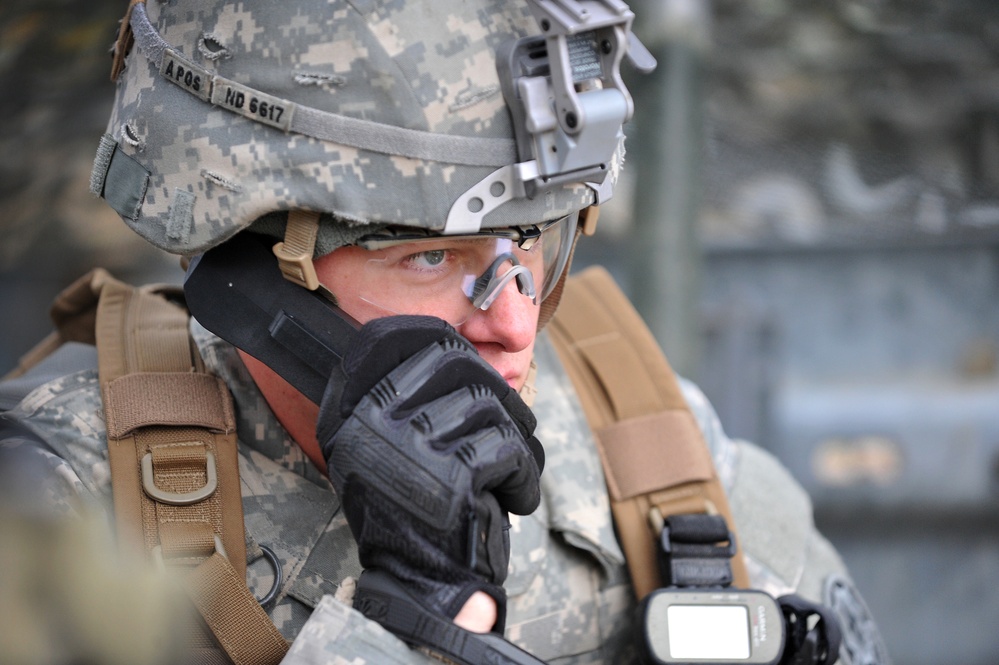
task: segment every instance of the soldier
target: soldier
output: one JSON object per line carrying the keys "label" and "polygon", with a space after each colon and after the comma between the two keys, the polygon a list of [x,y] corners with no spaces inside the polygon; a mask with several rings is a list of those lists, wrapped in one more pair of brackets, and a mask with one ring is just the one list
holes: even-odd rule
{"label": "soldier", "polygon": [[[623,157],[623,126],[633,106],[617,72],[624,56],[648,65],[630,30],[632,15],[622,3],[410,2],[177,2],[132,2],[116,48],[117,98],[95,164],[92,186],[138,234],[160,248],[192,259],[187,288],[196,365],[221,380],[232,399],[247,552],[249,586],[291,648],[275,647],[286,662],[425,662],[429,656],[406,641],[460,660],[442,637],[418,639],[372,609],[377,597],[399,602],[444,633],[453,624],[463,640],[474,634],[510,658],[529,658],[496,642],[498,634],[548,663],[628,662],[636,658],[636,597],[615,530],[596,443],[565,369],[544,329],[559,302],[574,243],[612,191]],[[884,662],[883,647],[834,549],[813,528],[808,498],[778,463],[751,444],[729,440],[697,387],[679,383],[729,495],[752,586],[777,595],[791,592],[827,604],[845,596],[855,627],[845,635],[842,662]],[[112,507],[108,438],[120,439],[92,347],[69,344],[4,387],[3,468],[18,469],[15,497],[26,504]],[[342,364],[330,364],[308,317],[309,302],[315,311],[346,312],[361,329],[348,340]],[[194,277],[230,261],[267,288],[201,285]],[[397,640],[372,617],[408,639]]]}

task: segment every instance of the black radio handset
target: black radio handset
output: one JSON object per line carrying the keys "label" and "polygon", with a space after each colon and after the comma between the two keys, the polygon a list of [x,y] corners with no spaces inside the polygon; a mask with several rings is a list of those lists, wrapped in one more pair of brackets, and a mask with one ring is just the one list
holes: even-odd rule
{"label": "black radio handset", "polygon": [[184,283],[185,298],[191,314],[207,329],[265,364],[316,404],[320,404],[328,382],[334,372],[342,372],[342,358],[356,336],[359,323],[323,296],[291,283],[283,277],[271,248],[273,239],[250,233],[239,233],[233,238],[193,259],[188,267]]}

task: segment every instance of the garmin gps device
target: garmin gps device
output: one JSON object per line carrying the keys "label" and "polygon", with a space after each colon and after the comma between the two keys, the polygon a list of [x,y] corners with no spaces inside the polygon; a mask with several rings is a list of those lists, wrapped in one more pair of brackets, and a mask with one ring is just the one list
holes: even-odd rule
{"label": "garmin gps device", "polygon": [[662,520],[656,554],[664,586],[645,597],[639,607],[640,647],[644,661],[653,665],[679,664],[724,665],[744,664],[763,665],[829,665],[837,660],[841,636],[837,620],[829,609],[791,593],[775,598],[761,590],[732,587],[731,557],[737,552],[735,538],[721,515],[701,513],[673,514]]}
{"label": "garmin gps device", "polygon": [[717,589],[694,589],[664,588],[650,593],[642,603],[641,645],[646,661],[655,665],[699,663],[725,664],[736,663],[766,665],[780,662],[785,642],[784,617],[776,600],[764,592],[731,588]]}

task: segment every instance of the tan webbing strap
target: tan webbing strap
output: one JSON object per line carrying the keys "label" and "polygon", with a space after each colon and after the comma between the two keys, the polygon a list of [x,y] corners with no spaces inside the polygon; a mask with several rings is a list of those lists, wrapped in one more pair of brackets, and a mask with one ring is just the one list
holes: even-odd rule
{"label": "tan webbing strap", "polygon": [[[229,591],[234,588],[247,589],[244,578],[238,576],[225,557],[216,552],[195,569],[187,580],[200,613],[213,629],[213,633],[236,665],[255,663],[277,663],[281,661],[288,649],[288,644],[276,629],[248,590],[245,594],[234,594]],[[270,629],[264,632],[253,618],[258,613],[263,614]]]}
{"label": "tan webbing strap", "polygon": [[[590,425],[596,435],[618,532],[639,600],[661,585],[655,556],[658,532],[663,517],[684,513],[722,514],[734,534],[734,522],[707,446],[666,359],[648,328],[606,271],[601,268],[591,268],[568,280],[559,309],[549,325],[550,336],[575,386]],[[748,577],[740,548],[731,562],[736,586],[748,587]]]}
{"label": "tan webbing strap", "polygon": [[[99,369],[107,427],[116,521],[121,544],[148,553],[163,563],[187,570],[183,579],[213,634],[234,663],[251,665],[277,663],[287,649],[287,644],[245,585],[246,556],[233,409],[226,385],[205,371],[200,357],[189,336],[187,312],[162,297],[107,278],[100,282],[95,324]],[[216,658],[208,650],[203,653],[209,660]]]}

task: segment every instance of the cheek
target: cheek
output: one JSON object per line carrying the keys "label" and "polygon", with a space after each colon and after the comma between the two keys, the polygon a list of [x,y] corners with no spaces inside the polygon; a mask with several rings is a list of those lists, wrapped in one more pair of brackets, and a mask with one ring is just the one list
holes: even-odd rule
{"label": "cheek", "polygon": [[340,308],[363,324],[385,314],[372,305],[360,298],[363,276],[363,268],[368,259],[366,250],[355,247],[342,247],[327,255],[315,260],[314,264],[318,278],[336,297]]}

